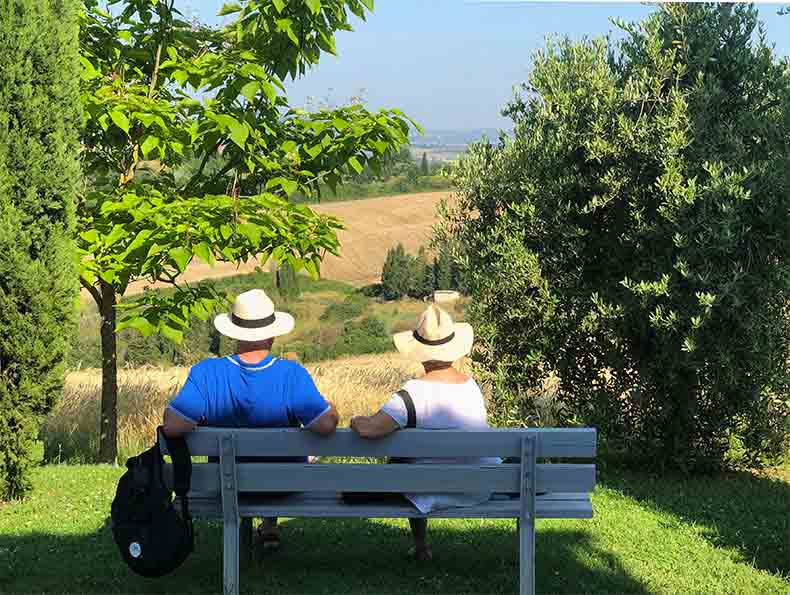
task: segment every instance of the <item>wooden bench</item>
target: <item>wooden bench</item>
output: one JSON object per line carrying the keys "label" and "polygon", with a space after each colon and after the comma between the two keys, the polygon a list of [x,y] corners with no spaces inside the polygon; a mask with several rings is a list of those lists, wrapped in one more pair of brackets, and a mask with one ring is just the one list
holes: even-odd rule
{"label": "wooden bench", "polygon": [[[597,477],[594,463],[538,463],[537,459],[594,459],[596,452],[596,429],[494,429],[482,431],[430,430],[401,430],[379,441],[364,441],[346,428],[325,439],[299,429],[237,429],[199,428],[186,438],[192,455],[219,457],[219,463],[193,463],[189,510],[194,517],[218,517],[224,520],[224,590],[227,595],[239,593],[239,552],[250,555],[253,517],[390,518],[519,518],[520,548],[520,594],[535,593],[535,518],[591,518],[593,513],[590,497]],[[477,506],[442,510],[423,515],[411,505],[347,503],[339,498],[339,492],[454,493],[494,492],[492,499]],[[236,456],[296,457],[310,455],[349,457],[518,457],[518,464],[483,465],[429,464],[392,465],[360,464],[237,463]],[[299,492],[285,498],[266,498],[265,492]],[[172,482],[172,469],[168,468],[168,480]]]}

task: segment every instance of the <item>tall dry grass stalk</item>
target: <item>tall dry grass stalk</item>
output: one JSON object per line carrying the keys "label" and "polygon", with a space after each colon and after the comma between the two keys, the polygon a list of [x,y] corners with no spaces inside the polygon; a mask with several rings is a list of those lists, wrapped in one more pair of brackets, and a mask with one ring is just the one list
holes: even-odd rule
{"label": "tall dry grass stalk", "polygon": [[[351,416],[374,413],[386,399],[409,379],[423,375],[422,367],[418,364],[411,364],[396,354],[385,354],[356,357],[306,365],[322,394],[336,404],[341,419],[340,426],[347,426]],[[98,451],[98,434],[101,391],[101,370],[85,369],[67,374],[64,397],[54,412],[47,420],[41,430],[46,462],[94,462]],[[189,370],[183,367],[159,368],[119,369],[118,425],[119,457],[122,461],[146,448],[153,443],[156,428],[161,422],[164,409],[185,381]],[[468,370],[468,362],[462,362],[459,369]]]}

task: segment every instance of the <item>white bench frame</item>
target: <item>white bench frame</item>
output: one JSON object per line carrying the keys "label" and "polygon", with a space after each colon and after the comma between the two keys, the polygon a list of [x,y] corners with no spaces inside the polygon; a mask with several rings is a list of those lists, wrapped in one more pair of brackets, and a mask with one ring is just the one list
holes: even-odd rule
{"label": "white bench frame", "polygon": [[[186,437],[192,456],[219,456],[219,463],[193,463],[189,509],[194,517],[218,517],[224,519],[224,590],[227,595],[239,594],[239,549],[250,555],[252,536],[252,517],[390,518],[519,518],[520,564],[520,595],[535,594],[535,518],[592,518],[590,494],[595,487],[595,464],[537,464],[538,458],[594,458],[596,454],[596,429],[494,429],[479,431],[437,430],[402,430],[376,442],[361,439],[346,428],[325,439],[300,429],[245,429],[199,428]],[[371,504],[347,504],[336,496],[342,491],[434,493],[441,492],[483,492],[520,493],[520,498],[493,499],[477,506],[440,510],[424,515],[411,505]],[[435,464],[385,465],[273,463],[237,463],[236,456],[296,457],[309,455],[355,457],[520,457],[520,464],[482,465]],[[296,492],[300,495],[278,499],[261,498],[260,492]],[[168,481],[172,482],[172,469],[167,465]],[[535,492],[548,492],[538,498]]]}

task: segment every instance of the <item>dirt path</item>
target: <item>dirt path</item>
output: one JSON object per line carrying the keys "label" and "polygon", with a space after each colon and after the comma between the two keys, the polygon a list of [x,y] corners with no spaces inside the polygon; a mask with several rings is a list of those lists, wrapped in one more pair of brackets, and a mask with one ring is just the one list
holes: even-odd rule
{"label": "dirt path", "polygon": [[[437,192],[408,194],[351,201],[319,204],[312,207],[318,212],[334,215],[344,222],[347,229],[339,233],[341,248],[341,258],[328,255],[322,266],[322,278],[348,282],[359,286],[378,281],[387,251],[400,241],[409,252],[416,252],[419,247],[427,243],[435,220],[436,208],[442,198],[450,198],[451,192]],[[181,278],[190,281],[224,277],[253,272],[258,262],[249,262],[239,266],[226,263],[216,263],[213,267],[199,261],[194,261]],[[130,285],[126,295],[138,294],[151,283],[139,282]],[[87,292],[83,291],[83,297],[88,297]]]}

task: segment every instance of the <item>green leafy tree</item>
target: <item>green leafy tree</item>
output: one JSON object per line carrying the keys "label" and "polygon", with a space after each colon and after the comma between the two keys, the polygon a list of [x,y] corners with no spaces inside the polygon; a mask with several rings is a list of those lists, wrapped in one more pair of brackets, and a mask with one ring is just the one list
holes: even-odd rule
{"label": "green leafy tree", "polygon": [[296,272],[293,267],[288,263],[277,266],[275,275],[276,279],[276,285],[279,296],[286,302],[292,301],[300,295],[300,291],[299,280]]}
{"label": "green leafy tree", "polygon": [[430,173],[430,169],[427,157],[427,153],[423,152],[421,161],[420,170],[420,176],[429,176],[431,172]]}
{"label": "green leafy tree", "polygon": [[525,395],[540,388],[548,373],[559,374],[558,397],[576,420],[598,426],[608,443],[660,463],[687,468],[722,464],[730,439],[742,440],[753,459],[771,451],[770,434],[787,436],[787,399],[790,348],[790,79],[787,59],[777,60],[760,30],[756,9],[750,5],[666,4],[640,24],[621,24],[627,37],[616,45],[606,40],[553,42],[536,56],[526,95],[517,97],[506,110],[515,123],[515,140],[474,146],[455,177],[461,191],[458,205],[444,214],[443,235],[459,242],[464,270],[474,297],[469,313],[478,330],[477,366],[497,386],[495,404],[498,419],[510,423],[525,419],[531,406]]}
{"label": "green leafy tree", "polygon": [[389,250],[386,257],[381,276],[382,294],[385,299],[393,300],[401,298],[408,293],[411,282],[411,278],[413,271],[409,256],[406,252],[402,244],[398,243],[395,247]]}
{"label": "green leafy tree", "polygon": [[454,288],[453,279],[453,261],[450,253],[445,246],[441,246],[438,255],[435,260],[434,267],[435,289],[440,290],[450,290]]}
{"label": "green leafy tree", "polygon": [[434,275],[433,264],[428,258],[425,248],[421,247],[415,260],[415,272],[414,270],[415,288],[414,297],[421,298],[432,296],[434,289]]}
{"label": "green leafy tree", "polygon": [[[241,262],[257,256],[264,263],[268,258],[317,276],[324,253],[337,254],[339,221],[288,201],[296,193],[310,197],[323,183],[332,187],[393,155],[406,141],[411,122],[397,109],[371,113],[359,104],[310,112],[289,107],[283,81],[303,75],[326,52],[335,53],[334,32],[350,29],[349,12],[363,18],[371,0],[319,0],[287,3],[282,0],[251,0],[225,5],[220,14],[233,15],[227,27],[210,28],[185,22],[171,0],[112,0],[113,14],[103,10],[97,0],[87,0],[82,25],[82,102],[84,107],[83,158],[90,185],[78,207],[82,284],[93,297],[102,316],[102,390],[100,460],[110,462],[116,458],[117,331],[128,328],[180,342],[192,316],[206,318],[225,301],[209,284],[191,286],[180,279],[194,257],[213,265],[214,260]],[[177,290],[166,294],[148,292],[141,299],[121,300],[130,283],[140,280],[170,284]],[[190,176],[173,174],[187,164]]]}
{"label": "green leafy tree", "polygon": [[78,2],[67,0],[10,0],[0,5],[0,310],[0,500],[21,498],[29,489],[30,448],[35,438],[41,418],[51,410],[61,393],[70,338],[74,330],[74,315],[77,290],[73,242],[75,185],[79,178],[77,131],[79,124]]}

